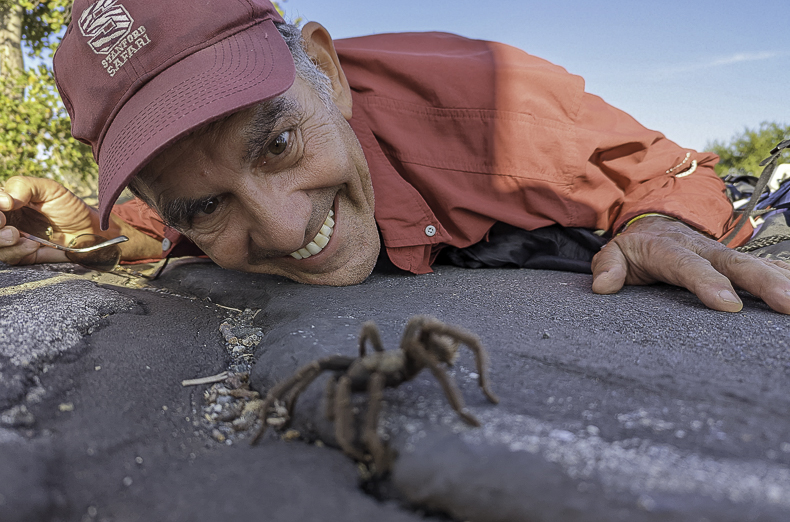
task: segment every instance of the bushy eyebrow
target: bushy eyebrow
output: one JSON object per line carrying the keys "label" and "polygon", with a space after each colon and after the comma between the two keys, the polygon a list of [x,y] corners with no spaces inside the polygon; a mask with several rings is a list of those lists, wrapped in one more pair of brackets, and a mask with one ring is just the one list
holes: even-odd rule
{"label": "bushy eyebrow", "polygon": [[[256,161],[266,150],[266,146],[272,138],[276,128],[284,120],[297,120],[301,113],[300,105],[294,100],[282,96],[261,103],[253,108],[253,116],[242,132],[245,153],[242,159],[242,164]],[[194,218],[214,196],[211,195],[197,198],[179,197],[171,199],[160,197],[156,205],[159,215],[165,223],[172,228],[182,231],[190,228]],[[226,119],[207,127],[206,132],[221,132]]]}
{"label": "bushy eyebrow", "polygon": [[253,117],[244,130],[245,140],[245,153],[243,161],[247,163],[256,161],[261,155],[265,153],[265,149],[279,123],[284,120],[297,120],[301,113],[299,104],[294,100],[284,97],[279,97],[260,104],[254,110]]}
{"label": "bushy eyebrow", "polygon": [[213,196],[207,196],[200,198],[192,198],[180,197],[172,199],[167,199],[161,198],[157,205],[159,214],[166,225],[177,230],[182,231],[189,229],[195,216],[202,210]]}

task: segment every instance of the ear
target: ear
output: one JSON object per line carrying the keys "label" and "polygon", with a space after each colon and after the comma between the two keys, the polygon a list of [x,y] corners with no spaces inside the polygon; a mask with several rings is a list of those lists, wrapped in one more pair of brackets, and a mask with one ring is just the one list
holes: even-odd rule
{"label": "ear", "polygon": [[352,116],[352,103],[351,92],[348,82],[340,64],[339,59],[334,47],[333,41],[327,30],[320,24],[316,22],[308,22],[302,29],[302,33],[305,43],[307,54],[328,77],[331,81],[334,101],[346,120],[350,120]]}

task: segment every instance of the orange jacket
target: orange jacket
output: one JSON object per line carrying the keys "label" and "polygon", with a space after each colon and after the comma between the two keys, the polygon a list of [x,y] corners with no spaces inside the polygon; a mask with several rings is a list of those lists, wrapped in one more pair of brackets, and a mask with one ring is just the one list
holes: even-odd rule
{"label": "orange jacket", "polygon": [[[724,193],[724,184],[712,171],[718,156],[682,148],[658,133],[645,128],[628,115],[584,91],[584,80],[553,64],[509,46],[442,33],[387,34],[340,40],[334,42],[353,93],[353,117],[350,123],[362,145],[370,168],[376,201],[375,215],[389,257],[396,266],[414,273],[427,273],[438,251],[446,244],[462,248],[482,240],[497,220],[528,230],[555,224],[616,231],[631,217],[652,211],[675,217],[716,239],[725,234],[732,222],[732,207]],[[126,204],[114,211],[142,230],[158,238],[166,233],[161,223],[148,211]],[[746,226],[732,247],[748,239],[752,229]],[[168,236],[178,244],[178,235],[169,231]]]}

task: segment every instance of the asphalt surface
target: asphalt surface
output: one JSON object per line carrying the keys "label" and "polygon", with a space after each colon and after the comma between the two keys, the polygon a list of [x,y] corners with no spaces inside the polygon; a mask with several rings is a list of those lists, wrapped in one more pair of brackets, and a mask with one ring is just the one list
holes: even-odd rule
{"label": "asphalt surface", "polygon": [[[238,516],[251,520],[441,520],[508,521],[598,520],[781,521],[790,518],[790,429],[788,389],[790,320],[744,293],[745,311],[730,315],[707,310],[687,291],[666,286],[633,287],[613,296],[593,295],[587,275],[533,270],[467,270],[442,266],[426,277],[377,272],[362,285],[343,288],[305,286],[279,279],[226,271],[210,264],[182,264],[168,269],[154,287],[140,289],[94,282],[90,276],[40,269],[0,268],[0,461],[0,520],[215,520]],[[324,417],[325,374],[301,394],[288,430],[269,429],[257,446],[247,444],[255,428],[232,430],[227,390],[240,384],[183,386],[180,381],[250,368],[250,387],[263,393],[310,361],[337,354],[355,357],[361,324],[373,319],[387,348],[395,350],[410,316],[426,314],[478,334],[490,357],[489,379],[500,404],[491,405],[479,389],[474,356],[462,346],[455,366],[447,372],[482,427],[472,429],[454,413],[435,378],[427,370],[398,388],[385,390],[378,433],[397,454],[390,476],[378,480],[337,448],[335,425]],[[352,400],[359,430],[369,398],[361,392]]]}

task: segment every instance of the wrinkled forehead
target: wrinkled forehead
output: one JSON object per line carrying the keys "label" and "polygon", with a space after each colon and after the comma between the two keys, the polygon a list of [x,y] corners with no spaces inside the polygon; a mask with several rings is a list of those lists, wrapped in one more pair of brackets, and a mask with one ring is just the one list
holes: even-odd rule
{"label": "wrinkled forehead", "polygon": [[143,185],[152,190],[163,181],[161,177],[166,175],[169,170],[186,160],[197,161],[210,161],[215,155],[229,153],[228,145],[234,145],[233,149],[239,151],[238,160],[241,164],[253,157],[269,138],[281,120],[297,118],[302,112],[299,103],[291,97],[282,95],[273,99],[262,102],[252,107],[238,111],[220,119],[202,126],[165,148],[138,173],[135,179],[135,186]]}

